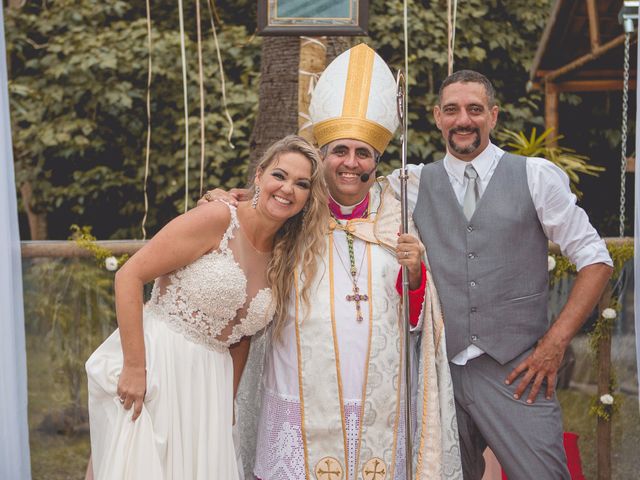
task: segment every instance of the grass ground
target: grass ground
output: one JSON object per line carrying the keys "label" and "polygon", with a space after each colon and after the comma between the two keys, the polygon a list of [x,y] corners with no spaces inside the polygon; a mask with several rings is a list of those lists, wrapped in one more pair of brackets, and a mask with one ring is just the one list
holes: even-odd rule
{"label": "grass ground", "polygon": [[[619,413],[614,417],[612,439],[612,478],[622,480],[638,478],[638,447],[640,440],[640,419],[638,413],[638,396],[621,395],[623,401]],[[557,392],[563,408],[564,426],[565,431],[576,432],[579,436],[579,445],[584,473],[587,480],[596,478],[596,418],[588,414],[591,396],[576,390],[570,389]]]}

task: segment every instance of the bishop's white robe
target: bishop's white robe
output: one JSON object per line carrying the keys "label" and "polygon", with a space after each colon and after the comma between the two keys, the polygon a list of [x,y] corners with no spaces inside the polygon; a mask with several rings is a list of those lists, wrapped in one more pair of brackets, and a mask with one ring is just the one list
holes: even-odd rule
{"label": "bishop's white robe", "polygon": [[[296,289],[292,295],[288,318],[280,339],[266,339],[262,366],[255,365],[256,352],[252,352],[238,400],[242,437],[240,447],[244,454],[245,476],[250,479],[251,466],[261,480],[297,480],[308,479],[331,480],[388,480],[405,478],[403,354],[400,301],[395,285],[399,267],[394,253],[399,229],[400,207],[384,180],[370,191],[368,218],[332,222],[327,235],[327,247],[313,283],[310,309],[305,309],[299,296],[302,280],[296,272]],[[423,308],[410,348],[413,360],[413,463],[417,479],[459,479],[461,474],[454,401],[446,356],[442,317],[433,282],[429,275]],[[360,303],[363,321],[357,321],[355,303],[347,299],[347,295],[354,295],[345,230],[353,233],[358,287],[369,299]],[[261,396],[246,391],[262,370]],[[255,465],[252,458],[252,424],[258,420]],[[255,407],[261,408],[256,417]]]}

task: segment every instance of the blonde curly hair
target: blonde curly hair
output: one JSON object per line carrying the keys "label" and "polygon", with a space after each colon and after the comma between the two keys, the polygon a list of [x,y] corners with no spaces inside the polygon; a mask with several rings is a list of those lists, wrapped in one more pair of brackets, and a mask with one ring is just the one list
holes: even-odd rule
{"label": "blonde curly hair", "polygon": [[[328,205],[328,196],[322,169],[322,161],[318,150],[305,139],[296,135],[289,135],[271,145],[263,155],[256,167],[256,172],[262,172],[284,153],[299,153],[309,160],[311,164],[310,191],[309,197],[302,211],[287,220],[277,233],[271,259],[267,269],[267,275],[275,304],[275,314],[272,328],[274,337],[279,338],[286,319],[288,303],[294,286],[295,269],[299,264],[303,279],[313,279],[318,270],[318,259],[323,255],[326,244],[324,237],[329,216]],[[303,304],[308,308],[310,297],[309,287],[311,283],[306,281],[300,293]]]}

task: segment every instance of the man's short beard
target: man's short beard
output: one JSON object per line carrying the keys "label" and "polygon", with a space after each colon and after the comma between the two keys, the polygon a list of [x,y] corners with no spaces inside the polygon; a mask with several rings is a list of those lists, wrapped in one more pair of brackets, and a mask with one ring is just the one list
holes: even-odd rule
{"label": "man's short beard", "polygon": [[[448,144],[450,149],[454,152],[460,154],[468,154],[472,153],[480,146],[481,142],[479,129],[476,128],[472,129],[455,128],[449,131],[448,140]],[[453,139],[453,135],[459,132],[472,132],[476,134],[476,140],[469,145],[465,147],[460,146],[455,143]]]}

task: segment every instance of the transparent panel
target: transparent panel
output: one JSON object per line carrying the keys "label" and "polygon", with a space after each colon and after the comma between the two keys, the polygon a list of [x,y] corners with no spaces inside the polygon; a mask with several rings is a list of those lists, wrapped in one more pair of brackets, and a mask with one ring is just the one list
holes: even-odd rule
{"label": "transparent panel", "polygon": [[[611,362],[615,383],[614,391],[619,408],[613,415],[612,432],[612,479],[637,478],[637,450],[640,437],[640,418],[638,414],[638,379],[636,367],[634,312],[633,262],[629,262],[621,276],[618,302],[619,311],[612,330],[611,349]],[[578,444],[582,462],[583,472],[586,478],[596,478],[597,463],[596,434],[597,417],[589,413],[593,402],[598,401],[596,355],[590,344],[589,333],[597,319],[594,315],[574,338],[567,353],[559,376],[558,395],[562,406],[565,431],[578,434]],[[555,317],[566,300],[573,278],[566,278],[552,288],[550,311],[550,316]]]}
{"label": "transparent panel", "polygon": [[23,268],[29,399],[29,420],[32,474],[34,480],[83,479],[90,450],[87,408],[87,389],[84,363],[92,351],[116,328],[113,304],[113,273],[96,265],[94,259],[63,259],[39,258],[35,259],[23,259]]}

